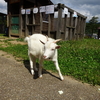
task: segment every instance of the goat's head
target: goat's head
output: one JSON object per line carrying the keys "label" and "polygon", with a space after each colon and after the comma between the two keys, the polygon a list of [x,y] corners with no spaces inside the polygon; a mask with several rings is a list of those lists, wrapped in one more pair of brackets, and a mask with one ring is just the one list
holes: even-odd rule
{"label": "goat's head", "polygon": [[46,59],[52,59],[55,54],[56,49],[59,49],[61,47],[55,43],[57,43],[57,42],[61,40],[62,39],[56,39],[58,40],[50,41],[52,40],[48,40],[46,41],[48,42],[44,43],[41,41],[40,42],[44,44],[44,50],[43,58]]}

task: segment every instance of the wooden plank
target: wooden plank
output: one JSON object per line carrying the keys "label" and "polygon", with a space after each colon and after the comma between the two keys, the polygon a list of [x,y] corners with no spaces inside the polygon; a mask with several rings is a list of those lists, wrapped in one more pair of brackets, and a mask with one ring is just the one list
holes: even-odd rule
{"label": "wooden plank", "polygon": [[35,4],[37,2],[34,0],[26,0]]}
{"label": "wooden plank", "polygon": [[72,9],[66,6],[65,6],[68,10],[69,12],[74,13],[74,11],[77,12],[77,15],[85,19],[87,18],[87,17],[83,15]]}
{"label": "wooden plank", "polygon": [[42,33],[43,24],[43,20],[42,13],[40,13],[40,33]]}
{"label": "wooden plank", "polygon": [[73,21],[74,19],[74,25],[72,25],[76,28],[73,30],[74,34],[74,40],[76,40],[76,34],[75,36],[76,31],[77,21],[77,17],[74,17]]}
{"label": "wooden plank", "polygon": [[26,22],[25,27],[25,36],[28,36],[28,32],[27,23],[28,17],[27,19],[28,15],[26,13],[25,18],[25,24]]}
{"label": "wooden plank", "polygon": [[77,26],[77,30],[76,34],[77,34],[76,37],[77,35],[76,39],[79,40],[79,34],[78,33],[80,33],[80,16],[78,16],[78,20],[77,21],[78,25]]}
{"label": "wooden plank", "polygon": [[27,26],[40,26],[40,24],[27,24]]}
{"label": "wooden plank", "polygon": [[9,13],[9,37],[11,37],[11,17]]}
{"label": "wooden plank", "polygon": [[9,27],[9,15],[7,15],[7,27]]}
{"label": "wooden plank", "polygon": [[68,40],[70,40],[70,32],[71,32],[69,27],[68,30]]}
{"label": "wooden plank", "polygon": [[35,21],[34,12],[32,15],[32,22],[33,20],[32,25],[33,23],[32,28],[32,34],[34,34],[35,28],[34,29]]}
{"label": "wooden plank", "polygon": [[19,15],[19,36],[21,39],[22,35],[22,18],[21,9],[23,9],[23,5],[22,7],[23,2],[21,0],[20,4],[20,8]]}
{"label": "wooden plank", "polygon": [[20,15],[19,14],[11,14],[11,17],[15,17]]}
{"label": "wooden plank", "polygon": [[[70,33],[69,31],[70,35],[69,33],[69,40],[72,40],[72,36],[73,38],[72,33],[72,28],[69,29]],[[72,17],[73,19],[72,14],[70,11],[70,16],[69,25],[72,26]]]}
{"label": "wooden plank", "polygon": [[10,35],[17,36],[21,36],[18,34],[11,33]]}
{"label": "wooden plank", "polygon": [[74,29],[76,28],[72,26],[68,26],[67,24],[66,28]]}
{"label": "wooden plank", "polygon": [[65,7],[69,10],[67,11],[73,13],[74,11],[74,10],[66,6]]}
{"label": "wooden plank", "polygon": [[83,39],[83,18],[81,16],[80,25],[81,25],[80,30],[81,35],[80,39]]}
{"label": "wooden plank", "polygon": [[66,31],[67,33],[66,29],[67,19],[67,15],[65,15],[64,22],[64,40],[66,40],[67,36],[67,34]]}
{"label": "wooden plank", "polygon": [[8,35],[10,38],[11,34],[10,36],[11,28],[11,7],[9,3],[8,4],[8,19],[9,23],[8,28]]}
{"label": "wooden plank", "polygon": [[84,37],[86,24],[86,19],[83,19],[83,39]]}
{"label": "wooden plank", "polygon": [[48,35],[50,38],[50,32],[51,26],[51,22],[50,13],[48,16],[48,23],[49,21],[48,26]]}
{"label": "wooden plank", "polygon": [[21,39],[22,33],[22,17],[20,12],[19,17],[19,35]]}
{"label": "wooden plank", "polygon": [[[81,26],[82,28],[81,23],[81,17],[79,17],[79,21],[78,25],[79,23],[78,29],[80,30],[77,32],[81,34]],[[79,35],[79,40],[81,37],[81,35]]]}
{"label": "wooden plank", "polygon": [[60,38],[61,34],[61,26],[62,22],[61,24],[62,20],[62,7],[59,7],[58,12],[58,23],[57,30],[56,39]]}
{"label": "wooden plank", "polygon": [[33,14],[33,24],[35,24],[35,14]]}
{"label": "wooden plank", "polygon": [[[78,40],[78,24],[76,26],[76,31],[75,36],[76,34],[76,40]],[[79,22],[79,17],[77,17],[77,23],[80,23]]]}
{"label": "wooden plank", "polygon": [[10,5],[11,4],[16,3],[21,1],[19,0],[9,0]]}

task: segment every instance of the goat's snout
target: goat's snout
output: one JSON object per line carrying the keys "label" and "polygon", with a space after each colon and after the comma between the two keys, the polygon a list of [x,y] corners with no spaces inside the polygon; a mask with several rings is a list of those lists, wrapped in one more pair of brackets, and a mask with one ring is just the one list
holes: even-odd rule
{"label": "goat's snout", "polygon": [[52,59],[51,58],[46,56],[43,56],[43,59],[48,60]]}
{"label": "goat's snout", "polygon": [[43,57],[45,60],[47,56],[44,55]]}

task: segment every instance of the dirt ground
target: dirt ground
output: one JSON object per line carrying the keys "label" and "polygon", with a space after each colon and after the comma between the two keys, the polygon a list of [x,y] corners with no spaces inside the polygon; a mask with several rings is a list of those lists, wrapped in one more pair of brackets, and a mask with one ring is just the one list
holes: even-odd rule
{"label": "dirt ground", "polygon": [[[13,56],[7,54],[7,53],[0,51],[0,100],[100,100],[100,87],[98,86],[92,86],[88,84],[80,82],[70,77],[66,76],[64,76],[65,80],[64,81],[60,81],[58,75],[54,73],[47,71],[43,70],[43,78],[38,78],[37,75],[37,71],[34,77],[30,74],[29,67],[29,63],[25,64],[27,63],[18,62],[15,60]],[[60,92],[62,93],[59,93]]]}

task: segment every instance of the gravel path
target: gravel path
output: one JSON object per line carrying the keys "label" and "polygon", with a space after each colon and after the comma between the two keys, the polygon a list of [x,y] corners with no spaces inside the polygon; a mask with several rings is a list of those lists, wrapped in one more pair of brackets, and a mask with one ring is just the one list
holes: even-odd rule
{"label": "gravel path", "polygon": [[[66,76],[64,78],[66,79],[63,81],[61,81],[57,78],[59,76],[55,74],[50,72],[44,71],[43,72],[43,78],[37,78],[32,76],[29,71],[27,67],[29,67],[30,66],[25,64],[19,63],[13,59],[7,58],[3,56],[0,56],[0,100],[100,100],[100,87],[97,87],[91,86],[85,83],[85,84],[82,83],[76,80]],[[57,91],[61,91],[62,92],[61,94]],[[56,75],[57,77],[55,77]]]}

